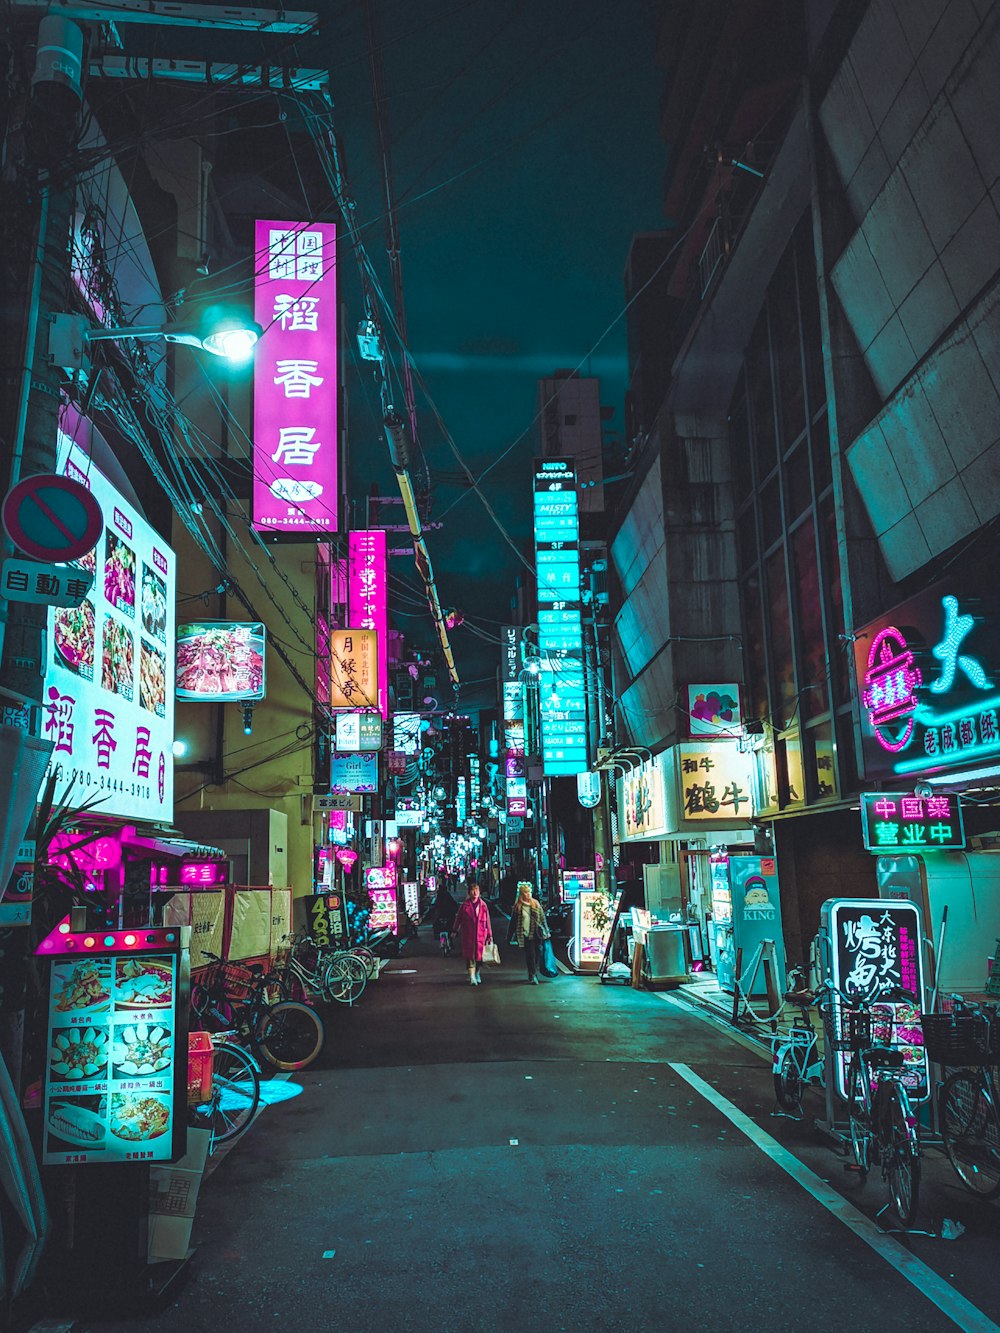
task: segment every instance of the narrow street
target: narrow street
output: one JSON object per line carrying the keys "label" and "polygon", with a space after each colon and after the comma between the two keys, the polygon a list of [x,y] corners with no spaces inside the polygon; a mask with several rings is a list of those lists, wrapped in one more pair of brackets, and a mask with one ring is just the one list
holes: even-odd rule
{"label": "narrow street", "polygon": [[886,1199],[876,1172],[860,1190],[810,1123],[775,1117],[769,1065],[760,1051],[677,997],[565,975],[535,988],[526,984],[515,949],[473,990],[459,959],[437,957],[426,934],[389,963],[355,1010],[338,1009],[328,1015],[328,1046],[318,1066],[289,1080],[301,1093],[272,1103],[203,1185],[194,1232],[195,1256],[160,1308],[147,1316],[79,1321],[72,1327],[94,1333],[134,1330],[272,1329],[284,1320],[303,1333],[333,1328],[435,1330],[744,1329],[763,1317],[790,1332],[847,1326],[857,1330],[993,1329],[1000,1316],[1000,1294],[993,1276],[1000,1211],[966,1194],[934,1149],[925,1154],[925,1203],[916,1229],[939,1233],[944,1216],[966,1227],[959,1239],[883,1237],[867,1223]]}

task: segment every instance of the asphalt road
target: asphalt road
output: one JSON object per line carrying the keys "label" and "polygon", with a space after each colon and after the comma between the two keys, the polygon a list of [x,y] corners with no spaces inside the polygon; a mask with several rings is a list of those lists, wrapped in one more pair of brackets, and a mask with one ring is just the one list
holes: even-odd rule
{"label": "asphalt road", "polygon": [[318,1064],[273,1092],[295,1094],[271,1104],[203,1185],[194,1232],[195,1256],[155,1310],[113,1318],[79,1318],[72,1328],[93,1333],[294,1329],[298,1333],[337,1329],[459,1333],[465,1330],[741,1330],[771,1326],[784,1332],[993,1329],[1000,1318],[1000,1286],[995,1279],[1000,1209],[968,1195],[933,1148],[925,1154],[925,1202],[916,1229],[939,1234],[945,1216],[966,1227],[960,1238],[886,1236],[870,1222],[886,1199],[876,1172],[861,1189],[811,1123],[775,1117],[769,1064],[759,1050],[674,997],[568,975],[527,986],[515,949],[473,989],[459,960],[439,958],[426,938],[408,945],[352,1009],[336,1007],[328,1016],[328,1045]]}

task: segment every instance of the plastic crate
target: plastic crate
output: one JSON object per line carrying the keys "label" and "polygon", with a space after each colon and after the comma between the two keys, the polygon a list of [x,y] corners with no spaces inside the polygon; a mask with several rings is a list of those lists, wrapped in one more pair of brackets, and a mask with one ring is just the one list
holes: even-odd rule
{"label": "plastic crate", "polygon": [[948,1066],[1000,1064],[1000,1024],[990,1022],[979,1015],[961,1014],[922,1014],[921,1019],[927,1053],[934,1062]]}
{"label": "plastic crate", "polygon": [[197,1105],[209,1101],[212,1094],[212,1081],[214,1049],[209,1032],[193,1031],[188,1033],[188,1068],[187,1099],[189,1105]]}

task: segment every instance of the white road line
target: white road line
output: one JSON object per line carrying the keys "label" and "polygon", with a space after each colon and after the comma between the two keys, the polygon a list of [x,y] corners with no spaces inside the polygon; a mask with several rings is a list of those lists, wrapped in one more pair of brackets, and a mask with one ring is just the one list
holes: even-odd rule
{"label": "white road line", "polygon": [[680,998],[666,992],[654,992],[663,1002],[705,1023],[770,1064],[771,1054],[765,1047],[726,1022],[722,1015],[717,1015],[704,1009],[695,1002]]}
{"label": "white road line", "polygon": [[998,1333],[998,1326],[933,1270],[887,1235],[745,1114],[685,1064],[669,1062],[669,1067],[675,1071],[740,1130],[767,1156],[907,1280],[965,1333]]}

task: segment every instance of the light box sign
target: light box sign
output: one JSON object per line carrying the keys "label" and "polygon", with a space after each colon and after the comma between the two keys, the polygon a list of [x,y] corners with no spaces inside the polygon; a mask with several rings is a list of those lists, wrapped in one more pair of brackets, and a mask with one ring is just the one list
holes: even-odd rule
{"label": "light box sign", "polygon": [[[136,951],[53,956],[50,975],[44,1097],[43,1165],[137,1162],[170,1162],[182,1152],[186,1131],[187,1069],[187,976],[180,951]],[[80,938],[81,952],[90,945],[100,948],[103,931]]]}
{"label": "light box sign", "polygon": [[624,809],[624,840],[643,840],[660,836],[666,831],[663,774],[659,762],[655,759],[651,762],[645,761],[636,769],[624,775],[622,780]]}
{"label": "light box sign", "polygon": [[966,842],[960,797],[952,793],[921,796],[914,793],[880,793],[861,793],[861,813],[865,849],[872,851],[918,853],[933,851],[956,851],[964,849]]}
{"label": "light box sign", "polygon": [[212,621],[179,624],[177,630],[176,667],[176,695],[178,699],[211,702],[262,700],[265,696],[265,626],[260,622],[241,623]]}
{"label": "light box sign", "polygon": [[584,674],[579,543],[579,514],[575,464],[569,459],[540,458],[535,461],[533,479],[534,542],[538,600],[539,690],[543,771],[546,776],[572,775],[589,770],[587,716]]}
{"label": "light box sign", "polygon": [[375,631],[377,635],[377,693],[370,703],[379,708],[384,718],[388,715],[387,533],[380,529],[349,531],[348,538],[347,574],[348,593],[347,614],[349,624],[367,630]]}
{"label": "light box sign", "polygon": [[739,751],[737,740],[681,745],[674,748],[674,757],[677,768],[680,799],[680,820],[698,822],[749,820],[753,814],[750,780],[750,756]]}
{"label": "light box sign", "polygon": [[56,771],[60,792],[72,779],[74,805],[95,801],[95,812],[170,823],[173,817],[173,769],[176,565],[174,552],[76,444],[59,431],[58,472],[86,485],[101,506],[106,531],[93,551],[76,563],[97,576],[91,592],[78,608],[48,609],[48,651],[42,700],[42,736],[55,742],[50,766]]}
{"label": "light box sign", "polygon": [[856,632],[854,646],[865,775],[869,778],[896,779],[1000,766],[1000,602],[995,594],[980,595],[958,578],[940,583],[896,607],[890,614]]}
{"label": "light box sign", "polygon": [[332,223],[257,221],[255,225],[255,318],[265,330],[254,352],[254,449],[253,524],[260,531],[305,535],[335,532],[338,520],[338,413],[336,230]]}
{"label": "light box sign", "polygon": [[331,679],[330,686],[330,702],[333,709],[375,708],[378,688],[378,657],[377,634],[373,629],[353,628],[339,628],[331,630],[330,641]]}
{"label": "light box sign", "polygon": [[[874,899],[828,899],[821,907],[822,936],[831,980],[848,1001],[837,999],[834,1016],[842,1031],[851,998],[868,999],[890,989],[903,990],[916,996],[916,1002],[885,1001],[872,1008],[873,1035],[878,1044],[903,1050],[903,1079],[912,1100],[925,1100],[930,1093],[929,1072],[919,1015],[924,994],[922,951],[923,931],[921,913],[915,903]],[[846,1078],[852,1052],[837,1052],[834,1064],[837,1091],[846,1099]]]}
{"label": "light box sign", "polygon": [[739,684],[735,683],[719,684],[689,684],[686,688],[689,732],[692,737],[715,737],[725,739],[737,739],[742,727]]}
{"label": "light box sign", "polygon": [[595,893],[596,882],[596,874],[595,870],[579,869],[571,870],[567,869],[560,872],[560,879],[561,901],[566,902],[571,902],[581,893]]}
{"label": "light box sign", "polygon": [[367,752],[380,750],[383,742],[383,723],[381,715],[377,713],[341,713],[336,714],[336,726],[335,743],[337,751],[346,752]]}
{"label": "light box sign", "polygon": [[330,785],[331,794],[335,795],[349,793],[371,793],[378,790],[378,752],[341,753],[335,751],[331,756]]}
{"label": "light box sign", "polygon": [[369,887],[370,911],[368,926],[370,931],[390,930],[395,935],[398,931],[396,901],[396,889],[392,887]]}

